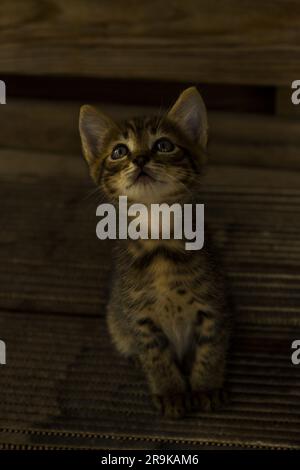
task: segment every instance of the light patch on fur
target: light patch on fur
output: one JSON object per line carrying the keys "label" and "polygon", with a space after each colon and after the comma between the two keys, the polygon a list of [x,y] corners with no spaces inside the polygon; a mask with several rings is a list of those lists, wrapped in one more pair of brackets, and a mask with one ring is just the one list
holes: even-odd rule
{"label": "light patch on fur", "polygon": [[155,293],[156,305],[156,321],[161,327],[172,345],[175,352],[179,360],[182,360],[189,347],[190,343],[195,316],[195,307],[188,304],[186,299],[178,294],[176,290],[170,291],[170,282],[173,278],[174,266],[171,262],[159,258],[148,268],[155,272],[155,278],[153,288]]}
{"label": "light patch on fur", "polygon": [[179,360],[182,360],[190,345],[191,334],[192,332],[192,324],[193,324],[189,315],[172,315],[168,316],[164,314],[164,318],[162,322],[162,326],[165,333],[173,347]]}

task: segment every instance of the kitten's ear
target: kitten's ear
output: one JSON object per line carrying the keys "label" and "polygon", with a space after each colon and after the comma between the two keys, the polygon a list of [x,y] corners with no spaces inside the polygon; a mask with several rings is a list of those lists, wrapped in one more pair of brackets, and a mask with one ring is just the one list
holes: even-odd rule
{"label": "kitten's ear", "polygon": [[90,165],[101,153],[103,146],[103,142],[107,134],[112,128],[116,128],[116,124],[111,119],[111,118],[100,112],[90,105],[85,105],[80,108],[79,125],[79,130],[81,138],[83,151],[85,158]]}
{"label": "kitten's ear", "polygon": [[179,97],[171,109],[168,114],[168,118],[177,124],[192,142],[201,145],[204,149],[207,144],[208,132],[207,111],[203,100],[200,94],[195,87],[190,87],[181,93]]}

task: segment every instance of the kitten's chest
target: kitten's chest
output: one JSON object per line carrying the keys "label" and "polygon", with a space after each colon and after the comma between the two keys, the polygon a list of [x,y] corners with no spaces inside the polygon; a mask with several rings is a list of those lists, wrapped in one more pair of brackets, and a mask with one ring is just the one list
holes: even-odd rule
{"label": "kitten's chest", "polygon": [[156,323],[160,326],[175,350],[177,357],[181,360],[190,347],[192,342],[194,321],[195,321],[195,313],[193,308],[185,302],[170,294],[166,297],[158,297],[156,307],[156,317],[157,315]]}
{"label": "kitten's chest", "polygon": [[157,302],[167,304],[180,306],[181,304],[187,306],[189,302],[192,298],[194,287],[192,287],[194,274],[188,265],[176,264],[178,263],[163,258],[159,258],[149,268],[151,282],[154,298],[156,298]]}
{"label": "kitten's chest", "polygon": [[196,314],[195,307],[192,302],[193,294],[189,288],[188,273],[183,274],[180,270],[177,271],[175,266],[169,265],[164,261],[157,271],[153,281],[154,299],[155,303],[154,307],[156,324],[159,324],[173,346],[179,359],[182,359],[189,348],[192,340],[193,328]]}

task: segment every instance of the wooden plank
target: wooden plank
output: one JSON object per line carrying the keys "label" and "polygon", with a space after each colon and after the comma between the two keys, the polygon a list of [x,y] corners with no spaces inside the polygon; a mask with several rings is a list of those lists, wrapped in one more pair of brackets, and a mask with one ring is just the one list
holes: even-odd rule
{"label": "wooden plank", "polygon": [[230,164],[238,164],[248,166],[254,166],[285,169],[300,169],[300,121],[282,117],[246,114],[214,113],[211,116],[211,144],[209,148],[211,155],[211,159],[213,163],[222,164],[226,162]]}
{"label": "wooden plank", "polygon": [[[209,112],[210,133],[209,152],[211,162],[215,164],[235,164],[251,166],[261,166],[275,168],[300,169],[300,121],[278,116],[232,113]],[[78,129],[78,115],[81,102],[65,102],[41,100],[23,100],[10,100],[8,104],[1,108],[0,119],[0,147],[4,147],[57,153],[80,154],[81,150]],[[135,107],[100,104],[101,109],[108,113],[114,118],[122,118],[134,115],[156,113],[158,108],[151,107]]]}
{"label": "wooden plank", "polygon": [[157,0],[151,2],[132,0],[124,7],[124,1],[98,2],[91,0],[78,0],[71,2],[61,2],[57,0],[22,2],[18,0],[1,0],[0,65],[2,73],[70,75],[77,76],[155,79],[217,83],[270,84],[287,85],[300,75],[300,3],[293,0],[275,0],[267,3],[255,0],[250,3],[237,0],[208,2],[204,0],[167,0],[162,3]]}

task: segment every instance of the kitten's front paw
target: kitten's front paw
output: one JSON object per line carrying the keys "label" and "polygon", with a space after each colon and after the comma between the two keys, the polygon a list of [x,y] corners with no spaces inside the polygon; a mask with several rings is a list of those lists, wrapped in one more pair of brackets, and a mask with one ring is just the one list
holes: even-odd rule
{"label": "kitten's front paw", "polygon": [[229,403],[229,399],[228,394],[224,389],[218,389],[220,390],[202,391],[192,391],[192,401],[193,407],[199,410],[207,412],[214,411],[218,410],[224,406]]}
{"label": "kitten's front paw", "polygon": [[154,402],[161,414],[167,417],[172,418],[181,418],[185,416],[186,412],[190,410],[191,406],[190,397],[185,393],[176,393],[178,394],[158,395],[153,395]]}

